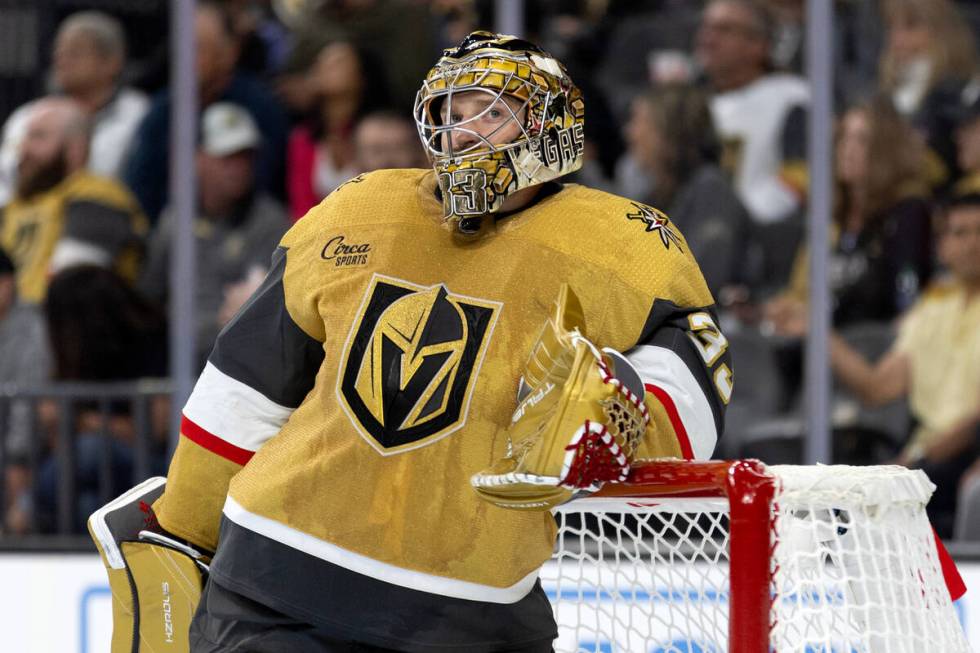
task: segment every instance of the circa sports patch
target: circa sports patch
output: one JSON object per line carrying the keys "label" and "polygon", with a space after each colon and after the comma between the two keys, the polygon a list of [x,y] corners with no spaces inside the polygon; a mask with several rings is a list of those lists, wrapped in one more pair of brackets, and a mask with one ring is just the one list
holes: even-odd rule
{"label": "circa sports patch", "polygon": [[500,303],[453,294],[443,283],[427,287],[380,275],[373,275],[347,338],[338,376],[337,394],[341,405],[357,430],[380,454],[389,455],[428,445],[460,428],[465,421],[475,382],[501,307]]}

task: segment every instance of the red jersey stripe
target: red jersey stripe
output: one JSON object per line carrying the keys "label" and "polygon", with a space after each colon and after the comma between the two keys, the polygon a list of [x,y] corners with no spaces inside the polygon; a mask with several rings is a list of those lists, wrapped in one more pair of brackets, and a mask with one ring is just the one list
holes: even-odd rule
{"label": "red jersey stripe", "polygon": [[684,459],[691,460],[694,458],[693,450],[685,427],[680,417],[675,404],[673,400],[666,391],[659,387],[646,382],[645,387],[647,391],[653,393],[664,407],[670,422],[674,430],[681,449],[681,453]]}
{"label": "red jersey stripe", "polygon": [[238,447],[207,431],[186,417],[182,415],[180,433],[203,448],[237,464],[244,466],[253,456],[254,452]]}

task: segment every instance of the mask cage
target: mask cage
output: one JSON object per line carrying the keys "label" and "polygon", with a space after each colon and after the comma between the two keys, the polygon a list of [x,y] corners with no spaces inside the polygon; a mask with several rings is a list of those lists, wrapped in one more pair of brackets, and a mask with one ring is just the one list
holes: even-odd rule
{"label": "mask cage", "polygon": [[[415,118],[419,135],[428,154],[437,159],[463,160],[496,152],[501,152],[516,148],[533,139],[540,137],[543,130],[543,120],[531,116],[535,106],[547,106],[551,96],[543,87],[518,77],[514,71],[493,67],[477,69],[465,64],[447,70],[444,74],[424,81],[416,99]],[[479,91],[490,96],[488,104],[477,114],[464,120],[444,122],[443,116],[452,116],[453,95],[469,91]],[[471,127],[493,109],[505,110],[510,116],[491,132],[484,135]],[[489,139],[501,130],[510,125],[512,121],[519,126],[520,136],[505,144],[492,144]],[[460,132],[470,137],[470,142],[459,149],[453,147],[453,132]],[[521,105],[515,109],[503,99],[505,95],[521,100]],[[471,82],[461,85],[458,80],[465,75],[472,78]],[[526,114],[523,121],[518,117],[522,110]]]}

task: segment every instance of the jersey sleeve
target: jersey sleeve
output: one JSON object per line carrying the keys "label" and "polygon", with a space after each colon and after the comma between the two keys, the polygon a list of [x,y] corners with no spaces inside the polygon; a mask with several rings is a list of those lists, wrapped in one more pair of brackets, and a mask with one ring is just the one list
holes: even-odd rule
{"label": "jersey sleeve", "polygon": [[798,197],[805,201],[809,184],[809,178],[807,160],[807,134],[808,112],[804,105],[796,105],[790,109],[785,118],[780,137],[780,147],[782,159],[779,169],[779,176],[782,181]]}
{"label": "jersey sleeve", "polygon": [[305,247],[289,248],[289,234],[275,252],[267,278],[237,315],[219,334],[212,352],[183,411],[179,442],[170,466],[166,491],[154,507],[161,525],[170,532],[210,551],[216,547],[220,516],[230,480],[270,438],[274,437],[313,387],[316,375],[323,361],[323,325],[316,308],[316,299],[309,291]]}
{"label": "jersey sleeve", "polygon": [[672,457],[703,459],[710,457],[723,430],[725,409],[731,398],[733,373],[728,343],[720,329],[712,297],[698,263],[681,231],[664,213],[655,208],[632,202],[609,208],[610,215],[617,216],[621,206],[626,209],[626,220],[615,219],[609,222],[617,256],[612,265],[616,278],[628,288],[625,292],[609,294],[602,325],[593,335],[599,343],[622,351],[639,374],[645,389],[645,402],[651,417],[645,437],[635,457],[641,459]]}
{"label": "jersey sleeve", "polygon": [[645,440],[637,458],[680,457],[687,459],[706,459],[710,457],[723,430],[725,410],[730,400],[733,386],[733,371],[727,340],[722,333],[713,307],[683,308],[665,299],[655,299],[637,345],[625,353],[642,379],[646,392],[646,404],[651,416]]}
{"label": "jersey sleeve", "polygon": [[134,196],[115,180],[88,174],[75,176],[68,189],[64,207],[64,229],[51,254],[49,272],[54,273],[78,263],[92,263],[111,268],[129,282],[136,282],[143,256],[144,240],[148,231],[148,224]]}

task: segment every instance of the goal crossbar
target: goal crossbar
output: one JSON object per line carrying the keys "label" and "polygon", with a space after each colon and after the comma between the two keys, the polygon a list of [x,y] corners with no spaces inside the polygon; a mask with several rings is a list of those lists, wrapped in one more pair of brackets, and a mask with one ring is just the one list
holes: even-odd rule
{"label": "goal crossbar", "polygon": [[[688,621],[708,621],[716,641],[727,638],[728,652],[809,651],[903,652],[937,640],[949,651],[968,651],[941,576],[924,508],[934,488],[924,473],[894,466],[857,468],[841,466],[767,466],[758,461],[678,461],[636,463],[627,482],[607,485],[599,492],[556,508],[560,531],[555,563],[570,565],[612,557],[614,562],[602,562],[596,579],[586,579],[590,596],[656,603],[640,616],[624,615],[616,605],[594,620],[610,622],[609,630],[645,630],[644,620],[659,620],[675,631]],[[653,635],[616,633],[604,636],[621,642],[599,645],[600,634],[578,637],[594,643],[568,651],[632,650]],[[724,604],[728,615],[665,617],[664,613],[675,608],[697,612],[699,603]],[[691,582],[694,589],[675,593],[656,567],[678,567],[683,573],[680,584]],[[558,570],[558,582],[565,596],[576,581],[565,579]],[[675,647],[644,650],[718,650]],[[576,613],[583,621],[591,620],[580,607]],[[586,555],[582,550],[590,547],[599,552]],[[641,592],[636,585],[652,585]]]}

